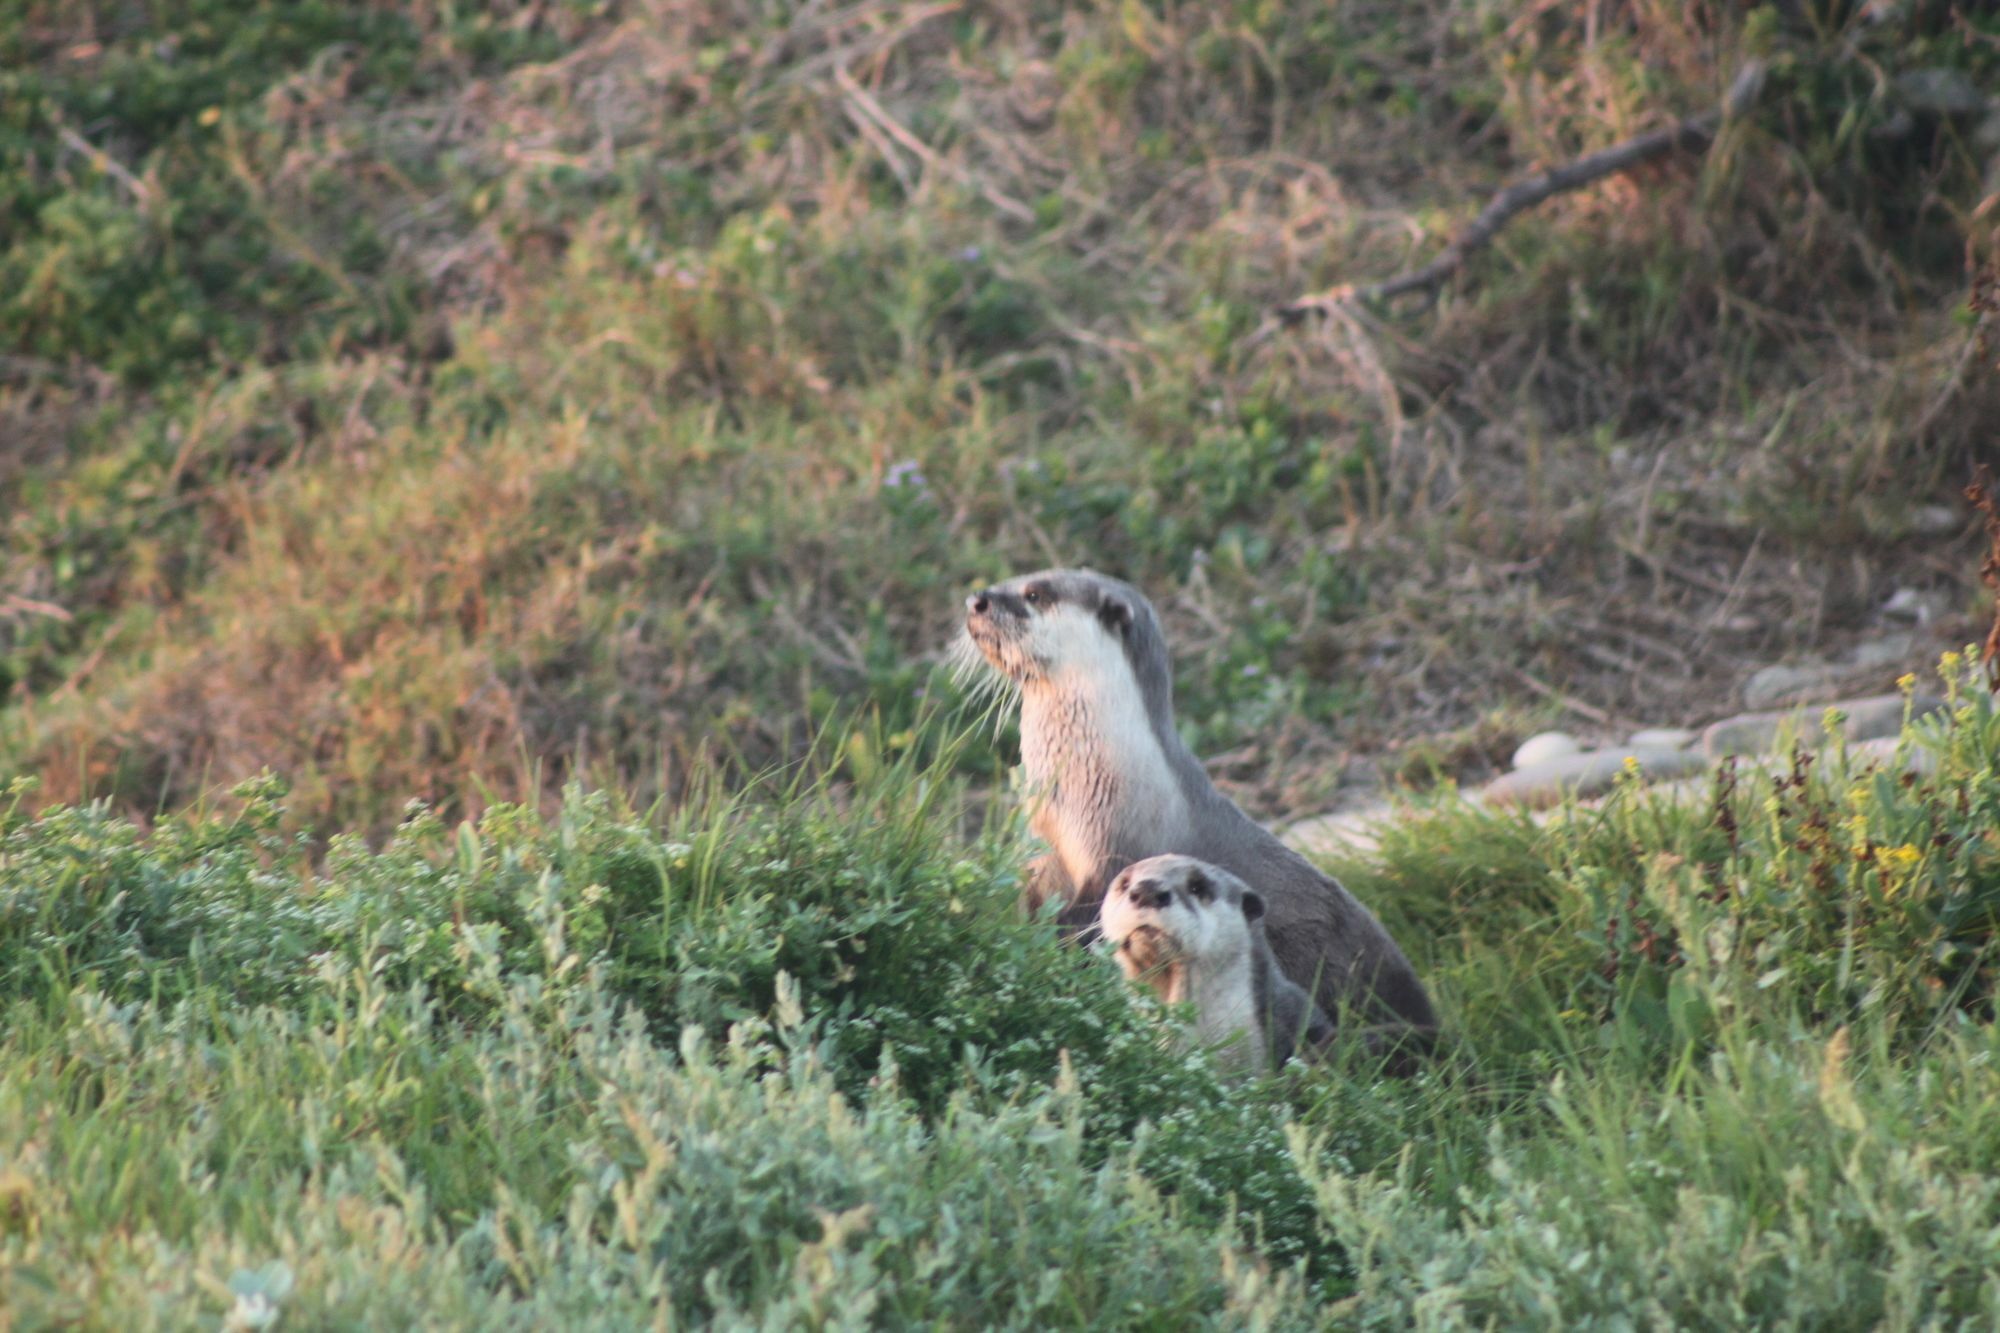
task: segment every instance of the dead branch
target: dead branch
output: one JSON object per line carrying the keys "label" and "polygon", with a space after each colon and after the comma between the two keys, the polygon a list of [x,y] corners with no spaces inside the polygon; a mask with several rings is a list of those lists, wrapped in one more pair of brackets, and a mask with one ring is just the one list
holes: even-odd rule
{"label": "dead branch", "polygon": [[1675,125],[1645,133],[1511,185],[1499,192],[1470,224],[1428,264],[1375,284],[1347,284],[1276,307],[1276,317],[1287,325],[1346,304],[1381,304],[1408,293],[1423,292],[1431,295],[1477,251],[1485,246],[1517,215],[1557,194],[1571,191],[1674,150],[1701,151],[1711,144],[1722,126],[1750,111],[1761,93],[1765,75],[1763,62],[1752,60],[1739,69],[1722,104],[1714,111],[1684,119]]}
{"label": "dead branch", "polygon": [[[975,190],[1002,212],[1024,223],[1034,224],[1034,211],[939,153],[892,116],[843,66],[835,65],[833,72],[835,81],[847,100],[851,118],[866,135],[871,125],[910,152],[927,168],[933,168]],[[877,143],[877,151],[889,158],[890,154]],[[908,180],[904,180],[906,191],[910,188]],[[890,158],[892,169],[898,165]]]}
{"label": "dead branch", "polygon": [[63,144],[85,158],[95,168],[123,186],[143,210],[150,210],[156,202],[156,193],[151,184],[137,176],[108,153],[92,144],[70,126],[58,123],[56,127],[57,136]]}
{"label": "dead branch", "polygon": [[1982,658],[1989,690],[2000,695],[2000,491],[1996,491],[1990,469],[1983,463],[1976,468],[1973,480],[1964,493],[1967,500],[1981,516],[1988,547],[1980,572],[1981,581],[1995,594],[1994,618],[1982,647]]}

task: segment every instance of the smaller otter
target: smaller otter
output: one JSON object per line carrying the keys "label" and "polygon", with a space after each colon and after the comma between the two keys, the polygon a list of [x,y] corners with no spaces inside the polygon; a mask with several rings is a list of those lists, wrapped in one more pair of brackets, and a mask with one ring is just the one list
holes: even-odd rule
{"label": "smaller otter", "polygon": [[1148,985],[1166,1003],[1192,1002],[1199,1036],[1207,1044],[1229,1043],[1218,1055],[1224,1067],[1257,1074],[1284,1063],[1302,1045],[1312,1051],[1334,1035],[1334,1026],[1301,987],[1289,980],[1278,966],[1264,931],[1265,901],[1239,878],[1215,865],[1182,855],[1159,855],[1134,863],[1118,874],[1103,897],[1100,920],[1101,933],[1116,945],[1116,958],[1128,978]]}

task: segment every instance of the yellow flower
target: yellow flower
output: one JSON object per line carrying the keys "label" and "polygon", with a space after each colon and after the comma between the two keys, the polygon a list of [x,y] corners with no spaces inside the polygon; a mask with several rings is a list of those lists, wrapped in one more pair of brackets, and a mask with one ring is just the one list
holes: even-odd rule
{"label": "yellow flower", "polygon": [[1914,673],[1905,673],[1898,678],[1896,683],[1899,690],[1906,694],[1911,692],[1914,688],[1917,678]]}
{"label": "yellow flower", "polygon": [[1882,877],[1882,894],[1885,899],[1891,899],[1897,896],[1903,888],[1916,883],[1915,876],[1911,873],[1923,860],[1923,852],[1914,844],[1906,844],[1882,849],[1878,854],[1885,872]]}

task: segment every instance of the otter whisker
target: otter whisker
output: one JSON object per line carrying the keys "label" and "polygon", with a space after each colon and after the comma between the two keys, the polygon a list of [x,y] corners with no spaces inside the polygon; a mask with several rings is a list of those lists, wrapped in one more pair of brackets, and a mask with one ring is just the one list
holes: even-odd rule
{"label": "otter whisker", "polygon": [[984,714],[990,713],[994,720],[994,735],[998,736],[1019,700],[1020,683],[991,667],[969,633],[961,632],[948,647],[946,654],[954,684],[966,693],[967,701]]}

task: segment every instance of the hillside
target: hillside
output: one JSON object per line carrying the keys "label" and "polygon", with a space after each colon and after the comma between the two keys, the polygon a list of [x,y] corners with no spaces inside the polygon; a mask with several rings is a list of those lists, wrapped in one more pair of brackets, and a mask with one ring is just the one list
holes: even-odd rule
{"label": "hillside", "polygon": [[[1655,3],[891,4],[26,0],[0,19],[0,1328],[287,1327],[1930,1327],[1998,1322],[2000,718],[1966,646],[1994,619],[1967,480],[1999,456],[2000,20],[1942,0],[1695,7]],[[1003,793],[1016,742],[938,669],[969,587],[1068,562],[1131,578],[1162,611],[1186,738],[1231,795],[1272,821],[1387,786],[1407,804],[1378,842],[1331,865],[1404,943],[1440,1002],[1449,1048],[1417,1078],[1384,1078],[1363,1053],[1245,1084],[1162,1042],[1162,1014],[1016,910],[1024,844]],[[1718,768],[1690,802],[1636,786],[1539,824],[1455,798],[1546,726],[1600,736],[1733,714],[1754,671],[1822,665],[1842,689],[1941,693],[1886,769],[1836,747]],[[1523,212],[1433,294],[1279,319],[1285,303],[1426,263],[1511,182],[1711,110],[1752,60],[1760,95],[1715,134]]]}
{"label": "hillside", "polygon": [[[1996,244],[1981,200],[1995,126],[1950,99],[1994,84],[2000,46],[1947,4],[1903,5],[1890,20],[1805,6],[1701,25],[1648,5],[1520,10],[1472,4],[983,10],[959,5],[786,10],[671,4],[379,9],[206,0],[147,23],[119,6],[36,4],[6,27],[8,229],[0,264],[7,525],[3,752],[62,800],[101,794],[149,814],[273,767],[313,827],[386,829],[413,794],[454,815],[554,791],[570,775],[675,795],[706,753],[759,765],[793,752],[834,709],[872,707],[900,735],[966,587],[1025,567],[1086,561],[1140,582],[1167,614],[1191,740],[1269,814],[1323,803],[1344,771],[1472,772],[1548,720],[1692,721],[1726,712],[1744,675],[1768,661],[1839,655],[1884,627],[1879,608],[1907,588],[1943,613],[1883,685],[1971,633],[1977,540],[1956,493],[1990,438],[1995,382],[1967,301]],[[1732,69],[1754,54],[1772,67],[1762,102],[1714,146],[1564,195],[1514,222],[1431,307],[1345,314],[1269,336],[1276,303],[1427,259],[1503,183],[1714,105]]]}

